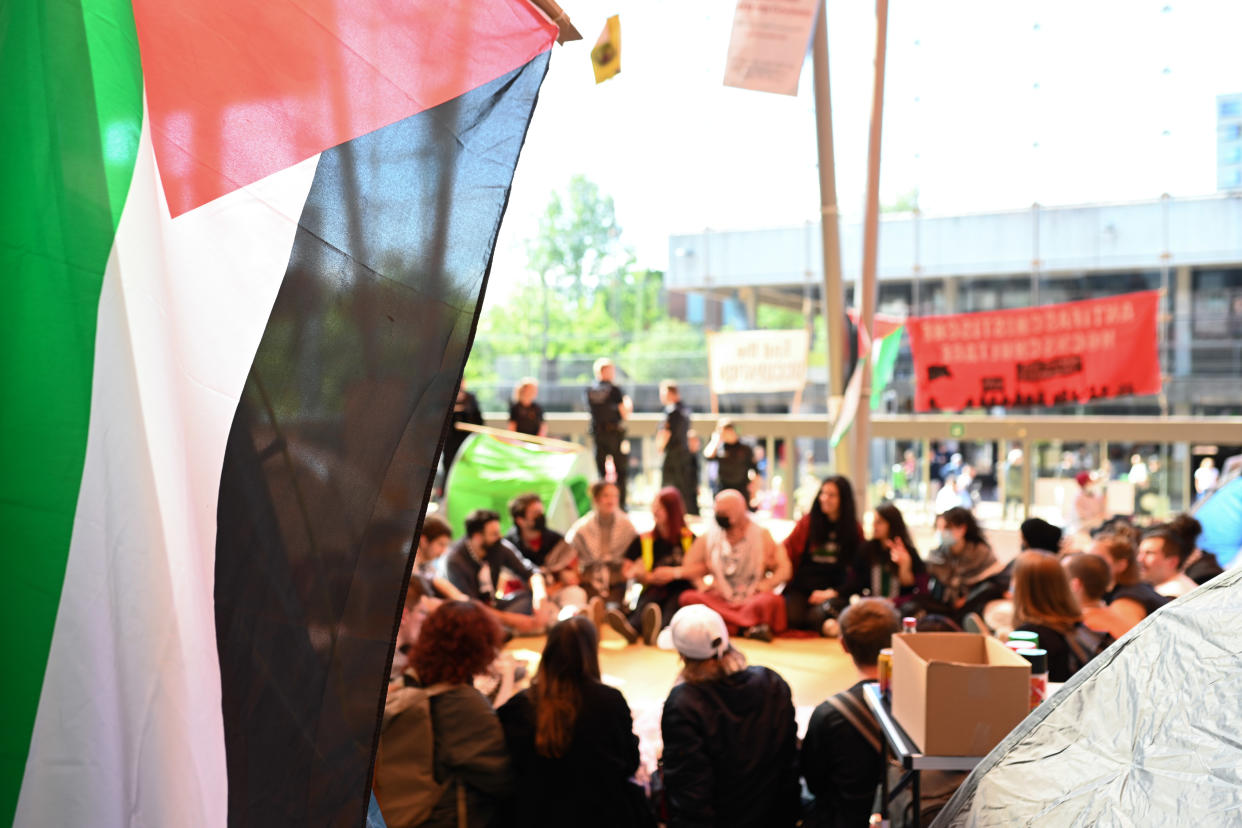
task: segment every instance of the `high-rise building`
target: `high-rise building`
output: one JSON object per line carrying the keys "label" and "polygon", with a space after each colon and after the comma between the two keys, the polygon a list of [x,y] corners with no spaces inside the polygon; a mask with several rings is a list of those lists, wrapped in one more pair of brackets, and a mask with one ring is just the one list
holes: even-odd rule
{"label": "high-rise building", "polygon": [[1222,191],[1242,189],[1242,92],[1225,95],[1219,95],[1216,100],[1217,114],[1217,189]]}

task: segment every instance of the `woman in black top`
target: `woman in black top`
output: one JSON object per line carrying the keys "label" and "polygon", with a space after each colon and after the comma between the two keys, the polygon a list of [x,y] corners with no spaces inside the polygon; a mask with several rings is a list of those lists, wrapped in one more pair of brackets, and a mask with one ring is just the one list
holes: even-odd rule
{"label": "woman in black top", "polygon": [[836,633],[824,625],[829,619],[835,623],[836,613],[847,605],[862,540],[852,488],[848,478],[833,475],[822,483],[815,502],[808,513],[795,525],[785,543],[795,572],[783,592],[787,610],[789,627],[797,629],[821,630],[828,634]]}
{"label": "woman in black top", "polygon": [[547,435],[547,428],[542,407],[535,401],[538,391],[538,383],[533,377],[526,377],[520,381],[514,390],[513,399],[509,411],[508,429],[519,433],[543,437]]}
{"label": "woman in black top", "polygon": [[504,825],[573,826],[630,826],[655,824],[641,789],[630,781],[639,766],[638,737],[633,733],[631,712],[621,692],[601,683],[597,652],[598,638],[594,624],[585,616],[576,616],[558,623],[548,634],[541,660],[530,688],[513,697],[498,712],[519,784],[519,795],[508,803],[501,821]]}
{"label": "woman in black top", "polygon": [[685,521],[685,504],[677,488],[669,486],[661,489],[651,506],[654,525],[652,530],[635,538],[625,553],[624,575],[644,585],[635,608],[627,617],[617,610],[610,611],[605,619],[632,644],[641,639],[653,647],[656,643],[655,637],[677,610],[681,594],[692,587],[692,582],[680,576],[685,556],[695,538]]}
{"label": "woman in black top", "polygon": [[889,501],[876,505],[872,529],[873,538],[864,542],[850,591],[893,600],[926,591],[928,577],[925,564],[920,557],[899,509]]}

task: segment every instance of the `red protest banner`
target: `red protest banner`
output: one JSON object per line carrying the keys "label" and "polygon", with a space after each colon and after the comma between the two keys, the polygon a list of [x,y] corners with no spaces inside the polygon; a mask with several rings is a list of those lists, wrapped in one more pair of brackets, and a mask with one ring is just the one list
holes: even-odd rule
{"label": "red protest banner", "polygon": [[1145,291],[1112,297],[1022,309],[909,319],[907,323],[916,375],[915,411],[958,410],[979,406],[1037,406],[1087,402],[1092,399],[1160,392],[1161,384],[1157,346],[1158,291]]}

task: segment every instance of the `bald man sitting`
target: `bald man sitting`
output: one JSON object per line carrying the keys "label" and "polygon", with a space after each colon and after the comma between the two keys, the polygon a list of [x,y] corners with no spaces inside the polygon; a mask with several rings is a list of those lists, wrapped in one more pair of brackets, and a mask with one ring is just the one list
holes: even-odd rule
{"label": "bald man sitting", "polygon": [[792,566],[783,546],[775,542],[768,530],[752,520],[744,497],[736,490],[723,490],[715,498],[715,524],[695,540],[685,558],[682,575],[695,583],[695,588],[683,592],[680,598],[681,605],[700,603],[708,605],[723,617],[731,634],[766,641],[787,628],[785,601],[773,591],[791,577]]}

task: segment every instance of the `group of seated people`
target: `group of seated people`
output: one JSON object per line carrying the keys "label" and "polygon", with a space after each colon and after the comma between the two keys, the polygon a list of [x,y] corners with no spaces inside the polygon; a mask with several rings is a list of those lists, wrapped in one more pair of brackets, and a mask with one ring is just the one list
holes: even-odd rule
{"label": "group of seated people", "polygon": [[499,513],[478,509],[465,519],[465,536],[450,547],[451,529],[434,513],[425,519],[415,563],[415,585],[428,599],[478,600],[511,634],[542,633],[567,616],[585,612],[599,627],[606,623],[631,643],[655,644],[658,633],[680,606],[706,604],[722,616],[731,634],[768,642],[791,628],[834,637],[838,632],[837,616],[855,595],[901,600],[927,592],[929,574],[896,507],[886,503],[877,508],[872,539],[865,539],[848,478],[836,476],[825,479],[813,504],[782,544],[757,520],[740,491],[725,488],[715,498],[714,518],[697,537],[687,524],[685,507],[678,489],[666,486],[652,502],[653,529],[640,534],[620,506],[616,485],[602,481],[591,486],[592,508],[562,536],[546,526],[544,506],[537,494],[523,494],[508,504],[513,528],[502,537]]}
{"label": "group of seated people", "polygon": [[639,742],[624,694],[600,681],[597,626],[585,615],[573,615],[552,625],[530,687],[489,698],[476,689],[475,677],[491,669],[504,642],[500,621],[478,601],[444,601],[426,617],[409,650],[407,667],[389,688],[390,699],[413,686],[427,690],[433,745],[429,755],[438,787],[431,805],[415,820],[406,819],[386,761],[415,751],[398,743],[393,704],[387,706],[376,771],[378,805],[389,826],[585,825],[612,826],[709,826],[867,825],[883,766],[877,742],[853,724],[863,681],[875,679],[878,655],[901,625],[895,607],[885,599],[862,599],[840,613],[841,644],[857,666],[860,682],[816,708],[804,740],[799,744],[791,688],[776,671],[751,664],[732,644],[724,618],[704,603],[679,608],[658,638],[658,646],[679,652],[682,667],[661,713],[662,759],[651,793],[634,781],[640,765]]}
{"label": "group of seated people", "polygon": [[[454,825],[463,808],[470,825],[502,824],[583,825],[649,825],[652,801],[668,825],[793,825],[863,825],[871,813],[882,767],[875,721],[862,703],[861,682],[875,678],[877,658],[905,614],[923,618],[920,629],[1036,632],[1048,656],[1049,680],[1061,683],[1147,615],[1220,571],[1213,558],[1193,548],[1200,527],[1188,516],[1141,531],[1122,518],[1105,523],[1085,547],[1062,540],[1060,530],[1038,519],[1023,523],[1023,551],[1007,565],[1000,563],[969,509],[954,507],[937,518],[937,546],[921,558],[897,507],[884,502],[875,511],[871,538],[865,538],[848,479],[831,476],[782,544],[757,522],[740,493],[725,489],[716,498],[714,519],[698,537],[689,529],[678,490],[666,487],[652,504],[653,529],[640,534],[620,508],[616,487],[602,481],[591,489],[593,507],[564,537],[547,528],[541,500],[525,494],[509,504],[514,529],[502,538],[498,514],[481,510],[467,517],[465,537],[451,546],[449,526],[432,515],[425,520],[400,631],[392,686],[455,686],[431,699],[437,777],[464,779],[464,801],[447,790],[427,825]],[[633,644],[640,640],[680,652],[684,666],[662,712],[662,773],[652,799],[632,782],[640,761],[629,708],[621,692],[601,684],[597,653],[600,630],[607,623]],[[747,665],[730,636],[768,640],[790,628],[836,637],[858,667],[860,682],[819,705],[799,746],[789,686],[771,669]],[[499,652],[506,633],[548,632],[545,650],[529,689],[518,693],[513,660]]]}
{"label": "group of seated people", "polygon": [[1195,547],[1202,527],[1189,515],[1178,515],[1167,523],[1140,529],[1125,517],[1115,517],[1087,536],[1064,538],[1060,529],[1036,517],[1021,524],[1022,552],[1006,566],[1000,565],[970,512],[951,509],[937,519],[942,544],[928,556],[927,568],[932,575],[931,590],[917,605],[941,611],[969,630],[1004,635],[1014,630],[1038,633],[1040,647],[1048,652],[1049,680],[1063,683],[1094,656],[1159,608],[1222,572],[1213,555]]}

